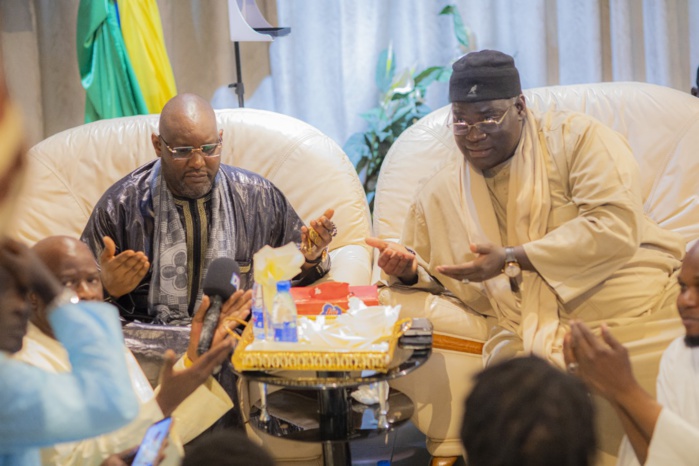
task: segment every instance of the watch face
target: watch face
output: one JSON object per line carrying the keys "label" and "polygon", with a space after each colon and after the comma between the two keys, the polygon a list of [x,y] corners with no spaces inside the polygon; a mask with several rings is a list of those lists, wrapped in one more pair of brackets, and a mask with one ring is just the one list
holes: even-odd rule
{"label": "watch face", "polygon": [[504,271],[505,275],[511,278],[514,278],[520,275],[521,271],[521,269],[518,263],[516,262],[510,262],[505,265]]}

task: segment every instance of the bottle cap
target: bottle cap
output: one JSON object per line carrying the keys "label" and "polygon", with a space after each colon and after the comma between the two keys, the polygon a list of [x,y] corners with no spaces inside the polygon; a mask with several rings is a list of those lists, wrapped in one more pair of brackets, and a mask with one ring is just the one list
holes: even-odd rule
{"label": "bottle cap", "polygon": [[281,282],[277,282],[277,291],[280,292],[289,292],[291,286],[290,281],[279,281]]}

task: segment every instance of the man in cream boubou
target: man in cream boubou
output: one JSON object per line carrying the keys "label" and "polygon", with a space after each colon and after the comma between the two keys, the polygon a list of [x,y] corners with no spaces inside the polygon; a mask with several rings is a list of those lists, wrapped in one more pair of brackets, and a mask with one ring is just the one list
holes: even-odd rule
{"label": "man in cream boubou", "polygon": [[624,138],[588,115],[551,110],[540,115],[527,108],[514,58],[501,52],[486,50],[466,55],[454,63],[450,86],[451,114],[449,122],[458,152],[421,183],[405,223],[400,245],[371,238],[366,241],[380,250],[379,264],[393,287],[412,286],[437,294],[450,293],[488,320],[490,332],[483,351],[485,364],[518,355],[535,353],[563,367],[562,340],[571,319],[581,320],[594,328],[605,322],[611,326],[674,319],[672,304],[678,292],[676,277],[686,244],[678,235],[664,230],[644,215],[638,167]]}

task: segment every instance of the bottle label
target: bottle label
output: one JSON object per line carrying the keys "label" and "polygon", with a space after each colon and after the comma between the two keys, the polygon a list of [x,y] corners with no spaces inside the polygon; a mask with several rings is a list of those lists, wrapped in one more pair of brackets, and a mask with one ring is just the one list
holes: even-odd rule
{"label": "bottle label", "polygon": [[297,342],[298,340],[297,328],[295,322],[284,322],[282,323],[278,323],[274,325],[274,341],[281,342]]}
{"label": "bottle label", "polygon": [[252,317],[254,324],[255,329],[264,329],[264,311],[262,307],[254,307],[252,310]]}
{"label": "bottle label", "polygon": [[251,318],[253,325],[253,332],[256,339],[265,339],[265,318],[263,298],[261,286],[256,282],[253,287],[253,294],[251,314]]}

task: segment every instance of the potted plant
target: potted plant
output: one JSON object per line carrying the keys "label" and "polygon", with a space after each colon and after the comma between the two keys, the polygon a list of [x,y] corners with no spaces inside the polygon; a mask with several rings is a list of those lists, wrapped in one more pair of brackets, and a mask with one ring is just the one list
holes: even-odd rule
{"label": "potted plant", "polygon": [[[451,64],[444,66],[432,66],[418,72],[414,69],[406,69],[396,75],[393,47],[390,43],[388,48],[380,53],[377,63],[375,81],[380,92],[379,105],[359,115],[369,124],[365,131],[352,134],[343,147],[359,174],[372,211],[377,178],[384,159],[390,147],[402,132],[432,110],[424,102],[427,88],[435,82],[447,82],[451,75]],[[470,50],[469,32],[464,25],[460,14],[456,6],[450,5],[440,11],[439,15],[449,15],[453,16],[454,32],[463,54]]]}

